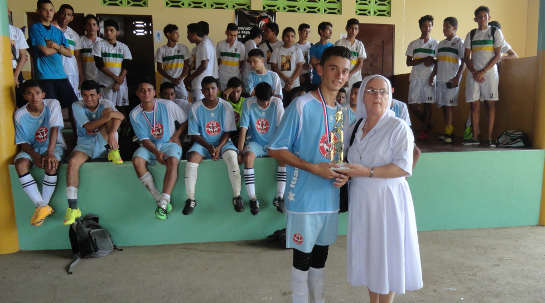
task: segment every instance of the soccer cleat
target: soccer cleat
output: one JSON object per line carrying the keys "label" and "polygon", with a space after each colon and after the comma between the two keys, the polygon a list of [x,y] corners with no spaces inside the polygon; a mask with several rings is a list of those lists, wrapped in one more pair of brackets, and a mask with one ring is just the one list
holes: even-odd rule
{"label": "soccer cleat", "polygon": [[446,135],[440,135],[438,138],[439,141],[443,141],[446,137]]}
{"label": "soccer cleat", "polygon": [[252,199],[249,201],[250,205],[250,210],[253,215],[256,215],[260,213],[259,203],[257,199]]}
{"label": "soccer cleat", "polygon": [[122,160],[120,155],[119,150],[110,150],[108,154],[108,160],[113,162],[115,164],[123,164],[123,160]]}
{"label": "soccer cleat", "polygon": [[485,146],[490,147],[496,147],[496,143],[490,138],[488,138],[485,142]]}
{"label": "soccer cleat", "polygon": [[472,138],[468,140],[466,140],[462,143],[463,145],[474,146],[480,145],[480,141],[478,139],[474,139]]}
{"label": "soccer cleat", "polygon": [[182,212],[184,216],[185,215],[190,215],[193,211],[196,205],[197,204],[195,200],[189,199],[187,199],[185,203],[185,206]]}
{"label": "soccer cleat", "polygon": [[454,134],[445,134],[444,137],[444,143],[449,144],[451,144],[452,143],[454,138]]}
{"label": "soccer cleat", "polygon": [[463,138],[464,140],[468,140],[472,139],[473,135],[472,133],[472,129],[471,127],[467,127],[465,130]]}
{"label": "soccer cleat", "polygon": [[237,212],[243,212],[244,210],[244,204],[243,204],[241,196],[240,195],[238,196],[233,198],[232,202],[235,210]]}
{"label": "soccer cleat", "polygon": [[167,210],[162,208],[161,206],[157,206],[157,207],[155,211],[155,218],[157,219],[164,220],[168,219],[167,214]]}
{"label": "soccer cleat", "polygon": [[76,218],[81,217],[81,212],[79,208],[75,209],[68,208],[67,210],[63,224],[66,225],[70,225],[74,223],[76,219]]}
{"label": "soccer cleat", "polygon": [[284,203],[284,199],[281,197],[275,197],[273,201],[273,205],[276,207],[278,212],[283,213],[285,212]]}
{"label": "soccer cleat", "polygon": [[427,133],[425,131],[421,131],[418,137],[417,138],[422,141],[428,140],[427,139]]}
{"label": "soccer cleat", "polygon": [[169,214],[171,212],[173,208],[171,203],[168,203],[167,206],[166,213]]}
{"label": "soccer cleat", "polygon": [[54,210],[48,205],[41,207],[37,207],[31,220],[30,224],[34,226],[39,226],[42,224],[46,217],[53,213]]}

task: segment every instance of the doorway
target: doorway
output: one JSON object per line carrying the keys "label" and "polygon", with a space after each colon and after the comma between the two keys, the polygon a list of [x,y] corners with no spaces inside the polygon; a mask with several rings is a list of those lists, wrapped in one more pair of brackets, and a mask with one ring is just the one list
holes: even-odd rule
{"label": "doorway", "polygon": [[363,43],[366,51],[367,57],[364,61],[364,64],[361,71],[362,77],[375,74],[379,74],[388,77],[394,76],[394,53],[395,25],[385,24],[367,24],[359,23],[359,34],[355,37]]}

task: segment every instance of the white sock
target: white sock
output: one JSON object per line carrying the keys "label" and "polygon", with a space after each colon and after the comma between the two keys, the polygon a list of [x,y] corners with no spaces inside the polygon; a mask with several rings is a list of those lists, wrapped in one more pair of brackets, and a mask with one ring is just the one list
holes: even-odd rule
{"label": "white sock", "polygon": [[42,193],[43,204],[48,205],[53,194],[55,190],[57,181],[57,174],[51,175],[50,175],[46,173],[43,180]]}
{"label": "white sock", "polygon": [[153,177],[150,172],[147,172],[146,174],[139,178],[140,181],[145,187],[152,195],[155,200],[158,201],[160,200],[161,196],[160,192],[157,189],[154,183],[154,181]]}
{"label": "white sock", "polygon": [[470,111],[468,119],[466,122],[466,128],[471,126],[471,111]]}
{"label": "white sock", "polygon": [[324,268],[319,269],[310,267],[308,274],[308,286],[310,301],[310,303],[325,303],[324,294]]}
{"label": "white sock", "polygon": [[309,292],[307,283],[308,279],[308,271],[303,271],[299,270],[292,266],[291,275],[291,283],[292,297],[293,303],[308,303]]}
{"label": "white sock", "polygon": [[241,187],[241,180],[240,171],[238,163],[237,154],[234,150],[229,150],[224,152],[222,156],[226,163],[228,167],[229,178],[230,180],[233,191],[233,197],[236,197],[240,195]]}
{"label": "white sock", "polygon": [[169,194],[163,193],[162,193],[160,198],[158,202],[157,200],[157,205],[162,208],[165,209],[167,208],[167,205],[170,201],[171,196]]}
{"label": "white sock", "polygon": [[277,197],[283,197],[284,195],[286,184],[286,167],[278,167],[277,174]]}
{"label": "white sock", "polygon": [[69,206],[69,208],[73,209],[77,209],[77,188],[73,186],[67,186],[66,188],[67,198]]}
{"label": "white sock", "polygon": [[199,164],[191,162],[187,162],[186,165],[185,179],[186,191],[187,198],[190,199],[195,200],[195,189]]}
{"label": "white sock", "polygon": [[24,190],[35,205],[36,207],[40,207],[45,206],[41,195],[39,191],[36,183],[34,179],[30,173],[27,173],[19,177],[20,181]]}
{"label": "white sock", "polygon": [[244,169],[245,182],[248,195],[250,199],[256,199],[255,188],[255,179],[254,170],[255,169],[252,168],[248,169]]}

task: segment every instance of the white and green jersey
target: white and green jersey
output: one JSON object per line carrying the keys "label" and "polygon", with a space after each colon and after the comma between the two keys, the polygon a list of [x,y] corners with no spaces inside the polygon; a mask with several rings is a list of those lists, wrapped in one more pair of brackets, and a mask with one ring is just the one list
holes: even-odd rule
{"label": "white and green jersey", "polygon": [[[122,63],[124,59],[131,60],[132,56],[128,47],[123,43],[118,41],[113,45],[109,43],[105,40],[101,40],[94,43],[93,48],[93,56],[97,56],[102,58],[104,62],[104,66],[117,76],[121,73],[122,69]],[[96,81],[100,84],[108,88],[112,86],[115,82],[114,80],[99,70],[98,72]],[[126,87],[127,81],[122,84],[122,87]]]}
{"label": "white and green jersey", "polygon": [[[345,47],[349,49],[351,53],[351,69],[357,65],[359,57],[365,59],[367,58],[364,46],[362,42],[356,39],[353,44],[346,39],[342,39],[335,42],[335,46],[341,46]],[[352,75],[348,82],[353,83],[358,81],[362,81],[361,69]]]}
{"label": "white and green jersey", "polygon": [[[408,47],[405,56],[411,56],[415,60],[421,59],[430,56],[435,58],[438,45],[438,41],[432,38],[431,37],[428,41],[424,41],[424,39],[417,39],[411,42]],[[428,67],[421,63],[412,67],[410,75],[410,80],[415,80],[419,79],[428,80],[433,70],[434,66],[433,64]]]}
{"label": "white and green jersey", "polygon": [[98,72],[97,70],[92,52],[93,44],[103,39],[97,36],[95,42],[89,39],[84,35],[80,36],[81,48],[80,52],[80,56],[82,63],[82,65],[84,80],[96,80]]}
{"label": "white and green jersey", "polygon": [[462,62],[460,61],[463,59],[465,50],[463,45],[465,41],[455,35],[450,41],[446,39],[441,41],[438,46],[437,55],[437,70],[436,81],[441,82],[447,82],[456,76]]}
{"label": "white and green jersey", "polygon": [[[476,70],[481,70],[491,61],[494,56],[494,48],[502,47],[504,43],[504,38],[501,30],[497,29],[495,31],[494,37],[492,37],[492,27],[488,26],[488,28],[484,30],[476,29],[473,39],[471,39],[471,32],[468,33],[464,42],[464,47],[471,50],[471,59]],[[496,65],[491,69],[497,70]]]}
{"label": "white and green jersey", "polygon": [[75,50],[79,50],[82,48],[79,35],[73,30],[68,26],[65,32],[64,30],[64,35],[69,44],[70,49],[73,56],[71,57],[62,56],[62,62],[64,70],[67,76],[79,76],[79,71],[77,63],[76,57],[74,56]]}
{"label": "white and green jersey", "polygon": [[229,79],[233,77],[237,77],[241,80],[240,67],[240,62],[246,61],[246,53],[244,45],[240,41],[235,41],[231,47],[225,40],[224,40],[217,43],[216,50],[216,58],[219,59],[219,64],[218,68],[219,78],[220,82],[227,83]]}
{"label": "white and green jersey", "polygon": [[[158,48],[156,52],[155,58],[155,62],[161,63],[163,68],[168,75],[174,78],[179,77],[182,73],[184,66],[184,61],[190,59],[191,54],[186,46],[182,44],[177,43],[174,47],[169,47],[168,45],[164,45]],[[169,81],[166,78],[163,82]]]}

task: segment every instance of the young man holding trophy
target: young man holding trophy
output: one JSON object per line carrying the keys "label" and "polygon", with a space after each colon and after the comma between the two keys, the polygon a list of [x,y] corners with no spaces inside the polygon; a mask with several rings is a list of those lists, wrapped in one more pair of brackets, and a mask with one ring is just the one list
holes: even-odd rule
{"label": "young man holding trophy", "polygon": [[[269,147],[269,155],[287,164],[287,190],[285,202],[287,217],[286,241],[288,248],[294,248],[293,265],[291,273],[292,302],[309,302],[324,302],[324,269],[327,258],[329,245],[336,242],[338,229],[339,189],[349,179],[331,168],[341,168],[330,159],[337,154],[332,137],[342,143],[342,133],[332,133],[336,124],[343,121],[336,121],[336,116],[340,109],[335,100],[338,90],[343,87],[349,76],[351,53],[346,47],[327,47],[316,70],[322,78],[319,88],[294,100],[286,110],[280,125]],[[342,161],[342,157],[336,157],[338,161]]]}

